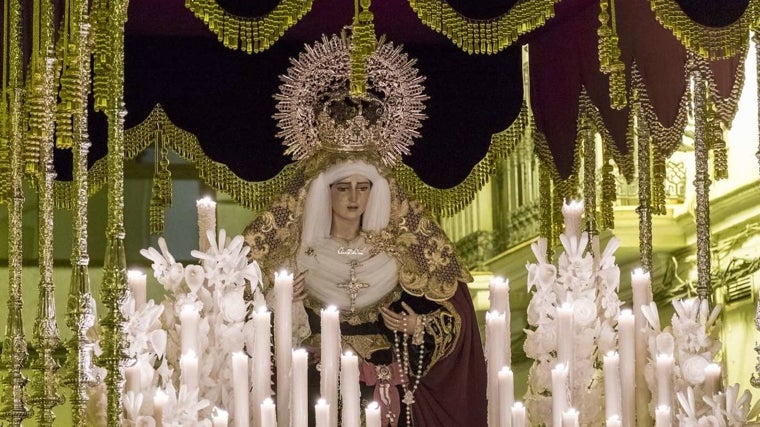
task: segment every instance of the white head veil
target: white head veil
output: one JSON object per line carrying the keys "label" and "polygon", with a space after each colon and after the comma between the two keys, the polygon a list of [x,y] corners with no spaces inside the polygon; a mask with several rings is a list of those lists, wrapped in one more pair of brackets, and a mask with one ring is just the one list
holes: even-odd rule
{"label": "white head veil", "polygon": [[390,191],[388,181],[379,174],[375,166],[361,161],[356,160],[339,163],[320,173],[312,182],[307,193],[305,204],[301,244],[307,245],[319,238],[329,238],[332,220],[332,212],[330,192],[330,185],[335,182],[354,174],[364,175],[372,182],[372,186],[366,208],[362,218],[361,229],[368,231],[377,231],[386,227],[389,221],[390,213]]}

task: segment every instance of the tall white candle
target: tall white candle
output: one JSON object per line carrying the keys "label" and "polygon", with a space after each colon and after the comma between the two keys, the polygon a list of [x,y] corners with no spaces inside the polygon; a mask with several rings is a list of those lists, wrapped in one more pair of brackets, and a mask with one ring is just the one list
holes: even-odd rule
{"label": "tall white candle", "polygon": [[493,311],[486,313],[486,345],[487,367],[488,418],[490,426],[498,424],[500,410],[499,409],[500,401],[499,394],[498,375],[499,371],[506,363],[506,344],[507,336],[505,314]]}
{"label": "tall white candle", "polygon": [[197,355],[198,351],[198,342],[197,338],[198,332],[198,327],[200,316],[195,306],[191,304],[186,304],[182,306],[180,313],[181,352],[182,355],[192,349]]}
{"label": "tall white candle", "polygon": [[349,351],[341,356],[340,384],[342,409],[341,420],[341,426],[346,427],[358,427],[360,424],[360,401],[359,378],[358,357]]}
{"label": "tall white candle", "polygon": [[135,310],[140,310],[145,306],[147,298],[146,293],[146,275],[140,271],[136,270],[127,270],[127,277],[128,287],[130,290],[135,302]]}
{"label": "tall white candle", "polygon": [[373,401],[369,403],[365,410],[366,427],[381,427],[381,411],[378,403]]}
{"label": "tall white candle", "polygon": [[238,427],[248,427],[249,423],[249,392],[248,369],[248,356],[242,352],[234,352],[231,357],[233,376],[234,415],[235,425]]}
{"label": "tall white candle", "polygon": [[656,358],[657,394],[657,401],[659,406],[671,406],[673,396],[672,389],[672,376],[674,365],[674,359],[672,354],[658,354]]}
{"label": "tall white candle", "polygon": [[671,411],[670,406],[662,405],[656,408],[655,417],[656,422],[655,425],[657,427],[670,427],[672,423]]}
{"label": "tall white candle", "polygon": [[212,410],[212,423],[213,427],[228,427],[228,420],[229,416],[227,411],[217,407]]}
{"label": "tall white candle", "polygon": [[609,417],[607,418],[606,423],[606,427],[622,427],[622,422],[619,416],[617,415],[613,415],[615,416]]}
{"label": "tall white candle", "polygon": [[524,405],[520,402],[515,402],[512,407],[511,412],[511,417],[512,427],[526,427],[526,411]]}
{"label": "tall white candle", "polygon": [[575,408],[571,408],[567,410],[562,414],[562,427],[579,427],[579,413]]}
{"label": "tall white candle", "polygon": [[180,356],[181,382],[182,384],[186,385],[189,390],[194,390],[199,388],[199,371],[198,358],[194,351],[191,349],[184,354]]}
{"label": "tall white candle", "polygon": [[260,404],[260,423],[261,427],[277,427],[276,416],[276,408],[274,403],[271,398],[267,398]]}
{"label": "tall white candle", "polygon": [[634,328],[635,332],[635,382],[636,386],[635,390],[636,402],[637,425],[641,427],[650,427],[652,424],[648,406],[651,399],[649,388],[645,386],[646,380],[644,375],[648,350],[647,347],[646,322],[641,310],[641,305],[648,305],[652,300],[652,294],[650,274],[642,269],[638,268],[632,271],[631,276],[631,283],[633,299],[633,311],[635,318]]}
{"label": "tall white candle", "polygon": [[168,396],[162,388],[157,388],[155,394],[153,398],[154,418],[157,427],[161,427],[163,424],[163,413],[164,409],[168,403]]}
{"label": "tall white candle", "polygon": [[329,426],[333,427],[337,425],[338,380],[339,374],[340,352],[340,342],[339,313],[336,307],[330,306],[321,311],[321,374],[320,391],[321,395],[329,404]]}
{"label": "tall white candle", "polygon": [[566,302],[557,308],[557,318],[556,322],[557,326],[557,358],[558,362],[568,365],[572,370],[572,364],[574,357],[573,351],[574,339],[574,309],[572,304]]}
{"label": "tall white candle", "polygon": [[308,352],[304,349],[297,349],[292,351],[292,378],[293,382],[292,395],[292,427],[308,427],[308,398]]}
{"label": "tall white candle", "polygon": [[567,383],[568,377],[568,367],[560,362],[556,367],[552,369],[552,397],[553,425],[558,426],[562,425],[562,414],[569,408],[568,392],[569,392]]}
{"label": "tall white candle", "polygon": [[277,418],[280,424],[286,426],[290,425],[291,406],[289,400],[291,394],[289,389],[290,383],[292,352],[292,312],[293,290],[293,274],[282,271],[275,274],[274,286],[275,298],[275,323],[274,327],[275,333],[275,355],[277,370],[277,394]]}
{"label": "tall white candle", "polygon": [[324,398],[320,398],[315,406],[315,427],[330,427],[330,405]]}
{"label": "tall white candle", "polygon": [[563,204],[562,211],[564,219],[565,229],[565,234],[569,236],[580,237],[582,228],[582,216],[584,208],[584,205],[582,201],[577,201],[571,200],[568,204],[565,200]]}
{"label": "tall white candle", "polygon": [[503,427],[511,427],[511,417],[512,407],[514,400],[514,378],[512,370],[508,366],[504,366],[498,373],[499,395],[499,425]]}
{"label": "tall white candle", "polygon": [[490,279],[489,287],[490,311],[505,313],[509,312],[509,282],[503,278],[497,276]]}
{"label": "tall white candle", "polygon": [[254,402],[253,406],[254,416],[254,420],[261,421],[261,405],[266,399],[271,397],[271,334],[270,330],[271,324],[271,316],[269,311],[264,306],[254,313],[254,333],[255,337],[254,342],[253,368]]}
{"label": "tall white candle", "polygon": [[617,352],[610,351],[603,357],[604,388],[605,398],[605,415],[608,420],[615,417],[619,420],[621,412],[621,390],[620,377],[619,356]]}
{"label": "tall white candle", "polygon": [[720,389],[721,373],[721,369],[720,365],[714,363],[710,363],[705,367],[705,371],[704,392],[705,396],[712,396],[717,393]]}
{"label": "tall white candle", "polygon": [[207,231],[211,230],[216,231],[216,203],[208,197],[204,197],[196,202],[198,219],[199,239],[199,249],[204,252],[208,250],[210,244],[207,237]]}
{"label": "tall white candle", "polygon": [[635,407],[635,340],[634,333],[635,317],[629,308],[621,311],[618,318],[619,338],[621,397],[622,409],[621,413],[622,417],[623,427],[629,427],[635,425],[636,416]]}

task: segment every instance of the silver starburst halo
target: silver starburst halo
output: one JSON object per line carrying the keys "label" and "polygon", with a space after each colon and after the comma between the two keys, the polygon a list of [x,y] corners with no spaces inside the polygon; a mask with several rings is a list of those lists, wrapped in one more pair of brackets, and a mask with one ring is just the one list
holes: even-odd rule
{"label": "silver starburst halo", "polygon": [[361,97],[349,96],[350,51],[352,47],[350,33],[344,30],[340,35],[326,36],[312,45],[307,45],[297,59],[293,59],[286,75],[281,76],[282,83],[275,97],[277,103],[274,117],[280,130],[277,135],[287,147],[285,153],[297,161],[309,158],[321,150],[342,152],[375,151],[386,166],[393,167],[403,155],[409,155],[409,148],[420,135],[419,130],[426,115],[422,113],[426,97],[422,84],[425,78],[418,73],[415,59],[410,59],[401,47],[379,38],[375,52],[366,60],[367,94]]}

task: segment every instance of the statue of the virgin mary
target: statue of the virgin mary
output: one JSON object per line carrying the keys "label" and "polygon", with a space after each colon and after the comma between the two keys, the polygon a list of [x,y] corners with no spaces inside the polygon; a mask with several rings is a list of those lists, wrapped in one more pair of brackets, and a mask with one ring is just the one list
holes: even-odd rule
{"label": "statue of the virgin mary", "polygon": [[453,245],[420,203],[409,198],[395,182],[392,170],[402,154],[407,154],[423,118],[423,79],[400,48],[380,40],[366,64],[367,92],[359,96],[350,94],[349,83],[351,38],[345,33],[308,46],[285,75],[277,99],[279,134],[298,163],[286,191],[248,226],[244,235],[263,271],[265,294],[271,289],[273,273],[282,269],[295,272],[294,293],[296,315],[293,322],[295,340],[310,351],[310,398],[316,400],[319,388],[320,310],[331,304],[340,310],[341,345],[359,355],[362,400],[379,402],[384,425],[421,426],[486,426],[486,366],[472,301],[466,285],[472,278],[456,256]]}

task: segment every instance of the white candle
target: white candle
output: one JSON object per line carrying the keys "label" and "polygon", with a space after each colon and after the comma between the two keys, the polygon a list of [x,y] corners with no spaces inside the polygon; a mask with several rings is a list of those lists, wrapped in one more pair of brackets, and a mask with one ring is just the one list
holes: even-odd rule
{"label": "white candle", "polygon": [[125,384],[125,392],[133,391],[135,394],[141,392],[142,388],[141,381],[141,370],[140,363],[136,362],[133,366],[128,366],[124,368]]}
{"label": "white candle", "polygon": [[514,378],[512,370],[508,366],[504,366],[498,373],[499,395],[499,414],[500,426],[505,427],[511,427],[511,413],[514,400]]}
{"label": "white candle", "polygon": [[227,411],[217,407],[214,407],[212,414],[212,423],[213,427],[228,427],[228,420],[229,416]]}
{"label": "white candle", "polygon": [[508,281],[501,277],[495,277],[490,280],[489,287],[490,311],[493,311],[501,313],[505,313],[509,312],[509,285]]}
{"label": "white candle", "polygon": [[672,354],[658,354],[656,358],[657,394],[657,401],[659,406],[667,406],[669,407],[672,402],[672,375],[674,364],[674,359]]}
{"label": "white candle", "polygon": [[261,424],[260,423],[261,427],[277,427],[276,418],[276,408],[274,403],[271,398],[267,398],[260,404],[260,412],[261,416],[260,420]]}
{"label": "white candle", "polygon": [[186,304],[182,306],[180,313],[181,341],[181,354],[184,354],[191,350],[198,354],[198,342],[197,344],[198,326],[200,317],[198,312],[194,305],[190,304]]}
{"label": "white candle", "polygon": [[568,367],[560,362],[552,371],[552,395],[553,425],[558,426],[562,425],[562,414],[569,408],[567,379],[568,377]]}
{"label": "white candle", "polygon": [[199,374],[198,357],[192,349],[180,356],[181,383],[187,386],[188,390],[194,390],[199,388]]}
{"label": "white candle", "polygon": [[567,410],[562,414],[562,427],[579,427],[579,413],[575,408],[571,408]]}
{"label": "white candle", "polygon": [[557,308],[557,358],[558,362],[568,365],[572,370],[572,365],[574,357],[573,344],[574,346],[574,309],[572,304],[566,302]]}
{"label": "white candle", "polygon": [[216,203],[208,197],[204,197],[196,202],[198,219],[199,239],[199,248],[203,253],[209,249],[210,244],[207,237],[207,231],[211,230],[216,231]]}
{"label": "white candle", "polygon": [[631,283],[633,299],[633,311],[635,318],[634,330],[635,334],[635,382],[636,386],[635,393],[636,402],[635,411],[637,415],[637,426],[648,427],[652,425],[652,421],[649,412],[649,403],[651,399],[651,395],[648,387],[644,386],[647,383],[644,375],[646,365],[648,350],[648,340],[645,327],[647,323],[642,313],[641,308],[642,305],[648,305],[653,299],[652,294],[650,274],[642,269],[638,268],[632,271],[631,276]]}
{"label": "white candle", "polygon": [[157,388],[153,400],[154,414],[154,418],[158,427],[162,426],[163,416],[163,411],[165,407],[168,403],[168,396],[162,388]]}
{"label": "white candle", "polygon": [[565,235],[572,236],[579,238],[581,234],[582,226],[582,216],[584,208],[583,201],[577,201],[571,200],[568,204],[565,200],[563,204],[562,211],[564,219],[565,229]]}
{"label": "white candle", "polygon": [[635,338],[634,333],[635,317],[629,308],[621,311],[618,318],[619,340],[620,371],[622,415],[623,427],[629,427],[635,425],[636,414],[635,411]]}
{"label": "white candle", "polygon": [[254,337],[253,371],[254,401],[253,407],[254,415],[254,420],[261,420],[261,405],[266,399],[271,397],[271,334],[270,330],[271,324],[271,316],[269,311],[264,306],[254,313]]}
{"label": "white candle", "polygon": [[712,396],[718,392],[720,388],[721,376],[721,369],[720,365],[714,363],[710,363],[705,368],[704,396]]}
{"label": "white candle", "polygon": [[304,349],[297,349],[292,351],[292,378],[293,382],[292,395],[292,427],[308,427],[308,398],[308,352]]}
{"label": "white candle", "polygon": [[360,401],[359,378],[358,357],[348,350],[341,358],[340,384],[341,392],[342,411],[341,418],[341,426],[346,427],[358,427],[360,424]]}
{"label": "white candle", "polygon": [[609,417],[607,418],[606,423],[606,427],[621,427],[622,425],[621,418],[617,415],[613,415],[615,416]]}
{"label": "white candle", "polygon": [[289,389],[290,383],[292,352],[292,312],[293,290],[293,275],[283,271],[275,274],[274,286],[275,298],[275,323],[274,327],[275,337],[275,350],[277,385],[277,417],[281,425],[290,425],[291,406],[289,400],[291,394]]}
{"label": "white candle", "polygon": [[670,406],[662,405],[656,408],[655,417],[656,422],[655,425],[657,427],[670,427],[672,422],[671,415],[671,411]]}
{"label": "white candle", "polygon": [[337,308],[332,305],[321,311],[321,373],[320,392],[322,396],[329,404],[329,426],[333,427],[337,425],[338,420],[337,413],[338,391],[339,364],[340,362],[340,341],[339,314]]}
{"label": "white candle", "polygon": [[146,296],[146,275],[140,271],[136,270],[127,270],[127,277],[128,287],[130,290],[135,302],[135,310],[140,310],[145,306],[147,297]]}
{"label": "white candle", "polygon": [[381,411],[378,403],[374,401],[369,403],[365,410],[366,427],[381,427]]}
{"label": "white candle", "polygon": [[320,398],[315,406],[315,427],[330,427],[330,406],[324,398]]}
{"label": "white candle", "polygon": [[621,411],[621,390],[619,364],[619,356],[617,352],[610,351],[603,357],[604,388],[605,398],[605,414],[607,419],[615,418],[619,419]]}
{"label": "white candle", "polygon": [[526,427],[526,411],[524,405],[520,402],[515,402],[511,409],[511,417],[512,427]]}
{"label": "white candle", "polygon": [[506,344],[507,336],[505,314],[492,311],[486,314],[486,346],[487,368],[487,383],[488,415],[489,425],[497,425],[500,411],[499,408],[500,403],[499,392],[498,375],[499,371],[506,363]]}
{"label": "white candle", "polygon": [[231,359],[232,363],[233,379],[234,407],[233,406],[235,425],[238,427],[248,426],[249,422],[249,393],[248,370],[248,356],[242,352],[233,352]]}

